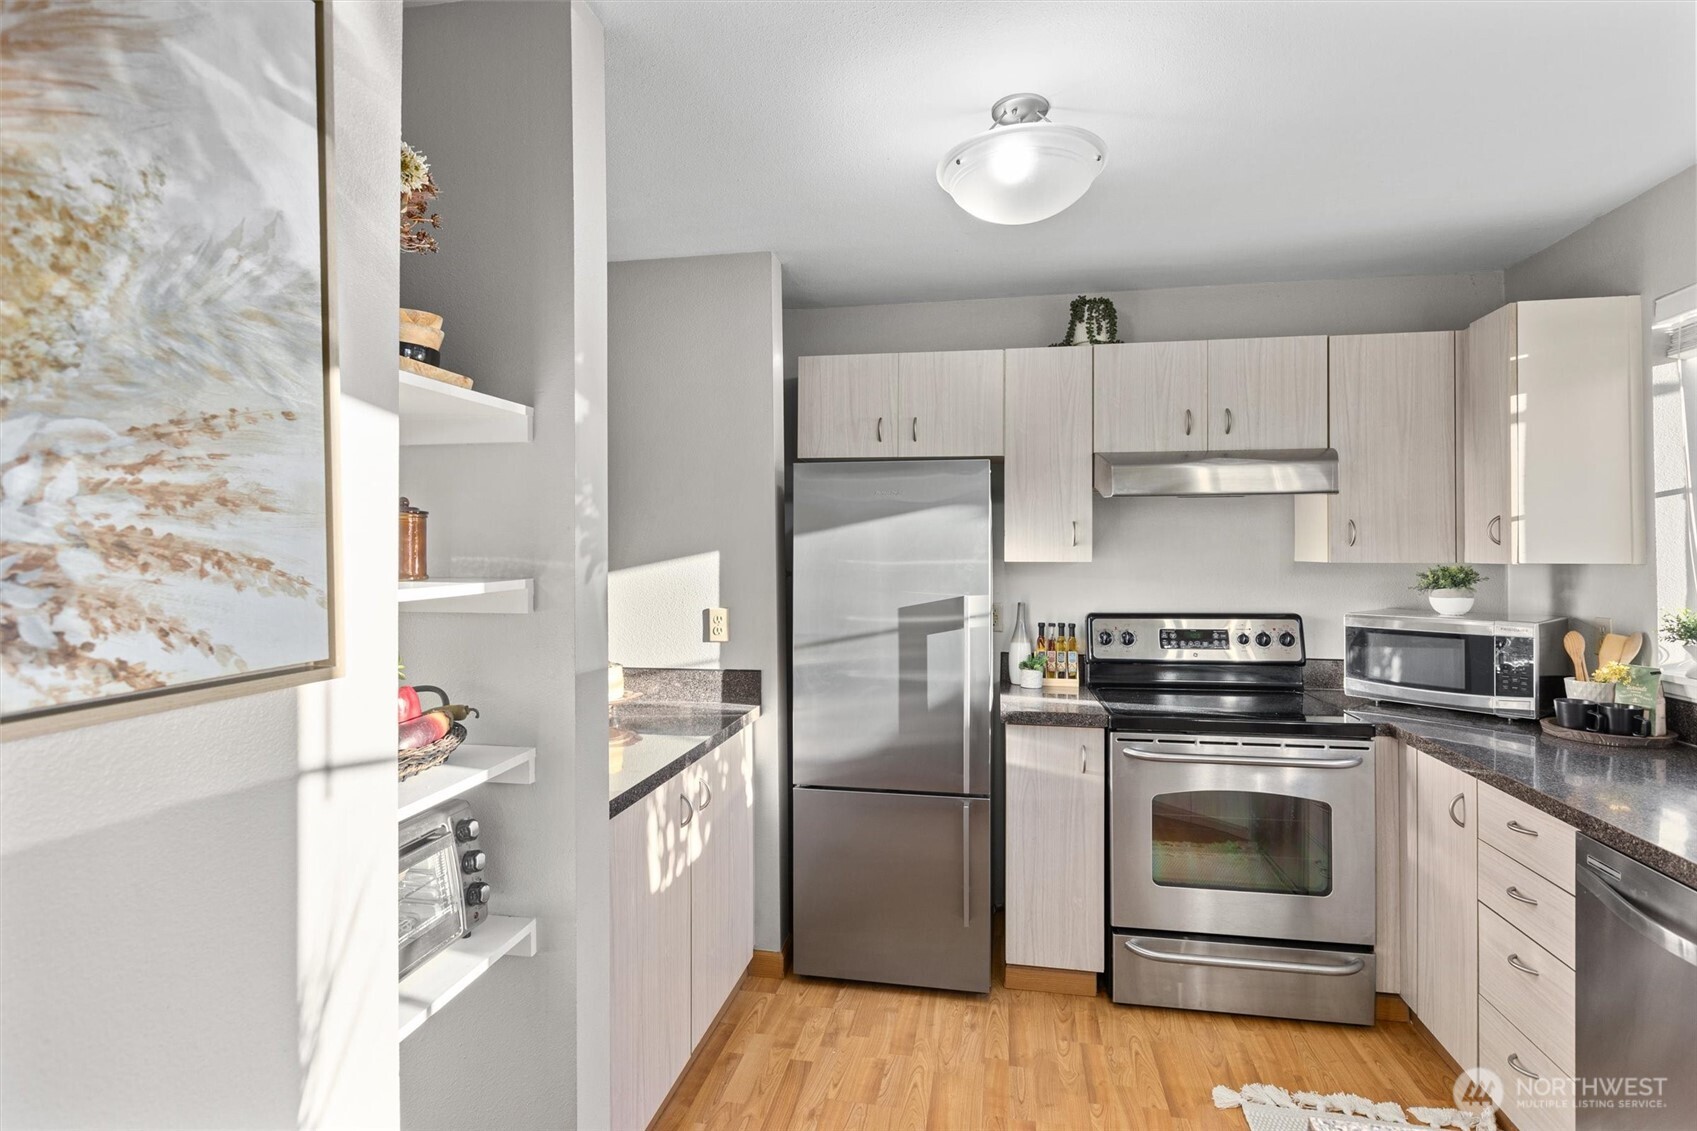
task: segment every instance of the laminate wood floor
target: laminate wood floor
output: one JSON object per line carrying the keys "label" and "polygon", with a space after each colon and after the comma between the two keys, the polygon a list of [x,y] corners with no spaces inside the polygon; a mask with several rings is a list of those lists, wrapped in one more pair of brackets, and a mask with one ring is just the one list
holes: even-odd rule
{"label": "laminate wood floor", "polygon": [[1408,1022],[1386,1022],[1367,1028],[1114,1005],[1104,992],[1093,999],[1003,988],[999,962],[993,991],[986,996],[839,982],[788,975],[781,979],[745,977],[652,1127],[669,1131],[783,1129],[979,1131],[1144,1131],[1246,1130],[1242,1114],[1212,1107],[1212,1086],[1261,1082],[1323,1093],[1345,1091],[1409,1105],[1449,1106],[1453,1073]]}

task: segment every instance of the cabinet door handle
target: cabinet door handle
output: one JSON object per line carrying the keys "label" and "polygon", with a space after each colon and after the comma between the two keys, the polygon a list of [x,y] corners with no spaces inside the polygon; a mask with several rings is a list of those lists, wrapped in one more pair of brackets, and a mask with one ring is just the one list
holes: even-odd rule
{"label": "cabinet door handle", "polygon": [[[705,777],[700,780],[700,790],[696,807],[696,811],[704,811],[712,803],[713,795],[710,786]],[[702,798],[703,793],[705,795],[703,800]]]}
{"label": "cabinet door handle", "polygon": [[1224,409],[1224,432],[1228,435],[1231,433],[1233,425],[1233,415],[1230,408]]}
{"label": "cabinet door handle", "polygon": [[1536,977],[1540,976],[1539,971],[1531,967],[1522,961],[1517,954],[1511,954],[1507,956],[1507,962],[1515,969],[1532,976]]}
{"label": "cabinet door handle", "polygon": [[1532,1080],[1539,1080],[1543,1078],[1540,1075],[1525,1067],[1520,1061],[1517,1054],[1511,1053],[1507,1058],[1507,1062],[1512,1069],[1518,1073]]}
{"label": "cabinet door handle", "polygon": [[[1453,799],[1448,808],[1450,818],[1457,826],[1466,827],[1465,794],[1460,793]],[[1459,804],[1462,808],[1461,816],[1457,816],[1456,808]]]}
{"label": "cabinet door handle", "polygon": [[695,810],[687,798],[680,793],[679,799],[684,811],[680,816],[679,825],[680,828],[688,827],[693,821],[695,814]]}
{"label": "cabinet door handle", "polygon": [[875,429],[876,441],[880,444],[884,442],[883,431],[883,424],[884,418],[881,416],[877,418]]}
{"label": "cabinet door handle", "polygon": [[1184,433],[1187,437],[1192,433],[1193,415],[1191,409],[1186,409],[1184,415]]}
{"label": "cabinet door handle", "polygon": [[1509,830],[1536,838],[1540,835],[1538,831],[1527,827],[1514,820],[1509,820],[1506,826]]}
{"label": "cabinet door handle", "polygon": [[1072,540],[1071,545],[1076,548],[1079,544],[1079,537],[1078,522],[1076,519],[1071,522],[1072,530]]}
{"label": "cabinet door handle", "polygon": [[1488,535],[1493,544],[1501,546],[1501,514],[1492,518],[1488,525]]}
{"label": "cabinet door handle", "polygon": [[911,442],[918,443],[917,428],[917,416],[912,418],[911,427]]}
{"label": "cabinet door handle", "polygon": [[1356,523],[1353,519],[1347,520],[1347,545],[1354,546],[1357,541],[1357,528]]}
{"label": "cabinet door handle", "polygon": [[1511,898],[1522,903],[1536,908],[1539,904],[1535,898],[1530,897],[1519,891],[1518,887],[1510,885],[1506,890],[1506,894]]}
{"label": "cabinet door handle", "polygon": [[1086,774],[1088,771],[1088,749],[1086,744],[1081,743],[1080,749],[1081,757],[1081,774]]}

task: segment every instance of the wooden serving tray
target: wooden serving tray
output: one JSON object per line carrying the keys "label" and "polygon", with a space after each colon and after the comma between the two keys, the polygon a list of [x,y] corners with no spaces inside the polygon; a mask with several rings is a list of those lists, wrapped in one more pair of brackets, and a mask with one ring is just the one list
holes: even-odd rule
{"label": "wooden serving tray", "polygon": [[1577,730],[1560,726],[1550,716],[1540,719],[1540,726],[1544,733],[1552,737],[1564,740],[1609,747],[1628,748],[1648,748],[1665,747],[1679,740],[1679,736],[1671,731],[1663,735],[1647,737],[1608,734],[1590,731]]}

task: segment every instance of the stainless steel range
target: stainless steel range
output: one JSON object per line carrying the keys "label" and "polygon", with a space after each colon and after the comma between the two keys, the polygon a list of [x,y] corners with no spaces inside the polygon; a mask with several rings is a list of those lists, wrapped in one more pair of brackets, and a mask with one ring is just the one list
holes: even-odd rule
{"label": "stainless steel range", "polygon": [[1374,1017],[1375,858],[1372,726],[1345,718],[1303,691],[1305,652],[1301,618],[1295,615],[1099,614],[1090,615],[1084,681],[1110,712],[1110,920],[1113,938],[1112,996],[1115,1002],[1366,1024]]}

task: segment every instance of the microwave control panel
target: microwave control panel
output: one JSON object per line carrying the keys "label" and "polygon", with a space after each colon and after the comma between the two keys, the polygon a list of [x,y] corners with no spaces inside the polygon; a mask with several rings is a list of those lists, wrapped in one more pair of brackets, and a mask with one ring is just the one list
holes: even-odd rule
{"label": "microwave control panel", "polygon": [[1494,638],[1494,670],[1493,691],[1496,698],[1529,699],[1535,694],[1536,683],[1534,641],[1530,635],[1499,635]]}

